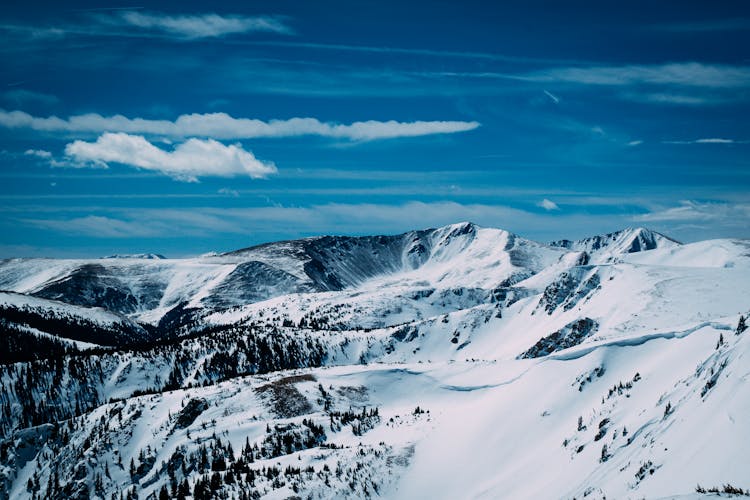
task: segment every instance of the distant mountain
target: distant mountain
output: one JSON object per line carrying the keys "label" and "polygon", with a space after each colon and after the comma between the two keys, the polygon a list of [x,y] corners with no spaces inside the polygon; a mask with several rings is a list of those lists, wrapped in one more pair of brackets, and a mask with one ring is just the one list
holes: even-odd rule
{"label": "distant mountain", "polygon": [[286,294],[344,290],[376,278],[389,277],[415,281],[427,280],[444,286],[491,287],[518,276],[533,274],[559,258],[559,250],[525,240],[502,230],[481,228],[468,222],[441,228],[410,232],[395,236],[343,237],[329,236],[261,245],[220,255],[187,259],[158,259],[154,260],[108,259],[79,260],[15,259],[0,263],[0,288],[86,307],[101,307],[155,324],[171,309],[188,305],[192,308],[223,308],[261,301]]}
{"label": "distant mountain", "polygon": [[116,254],[104,257],[104,259],[135,259],[158,260],[165,259],[167,258],[160,254],[148,253],[143,253],[139,254]]}
{"label": "distant mountain", "polygon": [[750,405],[747,377],[750,354],[750,241],[727,239],[684,244],[643,228],[549,244],[536,243],[506,231],[461,223],[389,236],[326,236],[265,244],[227,253],[186,259],[9,259],[0,264],[0,334],[7,346],[0,359],[0,498],[9,498],[205,498],[310,498],[703,498],[703,491],[746,492],[750,427],[740,424]]}
{"label": "distant mountain", "polygon": [[589,257],[593,258],[598,262],[610,261],[620,255],[663,248],[672,248],[681,244],[678,241],[656,232],[643,228],[629,228],[619,231],[603,235],[598,235],[575,241],[565,239],[551,242],[550,246],[563,248],[574,251],[585,252]]}

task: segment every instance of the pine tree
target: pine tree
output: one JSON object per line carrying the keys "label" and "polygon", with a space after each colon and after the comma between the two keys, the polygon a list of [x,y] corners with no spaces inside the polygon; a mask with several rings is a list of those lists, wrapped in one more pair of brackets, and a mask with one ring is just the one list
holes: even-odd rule
{"label": "pine tree", "polygon": [[746,324],[746,319],[743,314],[742,316],[741,314],[736,330],[736,335],[740,335],[742,333],[748,328]]}
{"label": "pine tree", "polygon": [[601,455],[600,462],[605,462],[607,461],[609,457],[607,445],[605,444],[604,444],[601,451]]}

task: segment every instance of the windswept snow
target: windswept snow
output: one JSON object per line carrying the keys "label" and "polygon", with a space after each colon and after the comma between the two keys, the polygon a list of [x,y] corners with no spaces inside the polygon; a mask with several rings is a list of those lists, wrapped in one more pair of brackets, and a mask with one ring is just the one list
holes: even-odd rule
{"label": "windswept snow", "polygon": [[[181,338],[129,351],[103,352],[47,371],[29,391],[62,373],[56,392],[36,395],[41,409],[48,402],[65,415],[70,441],[47,437],[47,424],[22,426],[25,403],[16,392],[28,378],[25,363],[1,372],[4,419],[10,458],[0,468],[12,497],[30,497],[27,485],[37,479],[39,495],[48,494],[52,469],[73,492],[108,496],[135,488],[140,498],[158,497],[162,488],[185,482],[191,491],[216,473],[217,491],[234,498],[250,488],[263,498],[598,498],[704,498],[696,486],[750,488],[746,445],[750,440],[746,418],[750,411],[750,332],[737,327],[750,310],[750,242],[738,240],[714,240],[682,245],[663,235],[641,228],[544,246],[505,231],[461,223],[394,236],[309,238],[189,259],[11,260],[0,263],[0,284],[19,293],[0,293],[0,304],[60,311],[105,323],[124,316],[91,306],[117,306],[166,335],[178,332]],[[199,464],[205,449],[225,465]],[[78,306],[40,298],[56,294]],[[90,362],[90,375],[75,367]],[[73,418],[75,404],[85,410]]]}

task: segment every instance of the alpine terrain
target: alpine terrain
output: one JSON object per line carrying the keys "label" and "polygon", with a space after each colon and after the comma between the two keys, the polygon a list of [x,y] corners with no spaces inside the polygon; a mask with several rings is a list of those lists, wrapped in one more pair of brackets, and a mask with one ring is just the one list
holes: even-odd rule
{"label": "alpine terrain", "polygon": [[750,241],[726,239],[684,244],[641,227],[575,241],[535,242],[502,230],[461,223],[392,236],[343,237],[327,236],[274,243],[187,259],[169,259],[157,254],[117,255],[94,260],[14,259],[0,261],[0,328],[4,344],[0,359],[0,498],[240,498],[589,498],[691,498],[750,495],[750,338],[745,319],[750,311]]}

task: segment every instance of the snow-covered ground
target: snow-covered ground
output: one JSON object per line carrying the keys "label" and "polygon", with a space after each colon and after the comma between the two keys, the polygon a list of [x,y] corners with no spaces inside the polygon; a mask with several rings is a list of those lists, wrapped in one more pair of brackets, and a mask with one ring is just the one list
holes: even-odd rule
{"label": "snow-covered ground", "polygon": [[[737,327],[750,310],[750,243],[737,240],[715,240],[683,245],[651,231],[633,229],[576,242],[534,243],[504,231],[458,224],[433,230],[366,239],[314,238],[187,260],[108,259],[104,275],[117,277],[142,305],[129,315],[155,324],[175,304],[187,304],[196,311],[194,334],[175,348],[100,355],[94,385],[101,402],[53,430],[45,425],[15,431],[3,472],[11,498],[52,494],[55,470],[67,493],[105,497],[135,489],[141,499],[185,485],[192,495],[210,481],[212,494],[240,498],[251,490],[265,498],[346,498],[376,496],[393,498],[702,498],[696,487],[750,489],[750,462],[745,449],[750,440],[750,332]],[[222,379],[210,371],[238,360],[246,366],[250,340],[265,336],[269,339],[301,339],[291,356],[301,368]],[[45,265],[32,261],[5,261],[0,268],[0,282],[18,292],[33,293],[75,274],[85,264],[62,261]],[[170,390],[159,389],[178,364],[187,371]],[[150,301],[138,297],[136,284],[148,270]],[[264,294],[255,294],[249,269],[260,274]],[[19,374],[8,370],[0,380],[4,387],[12,387]],[[25,295],[3,294],[4,300],[41,300]],[[216,301],[217,293],[236,301]],[[2,400],[13,403],[10,389]],[[313,357],[322,345],[324,357]]]}

